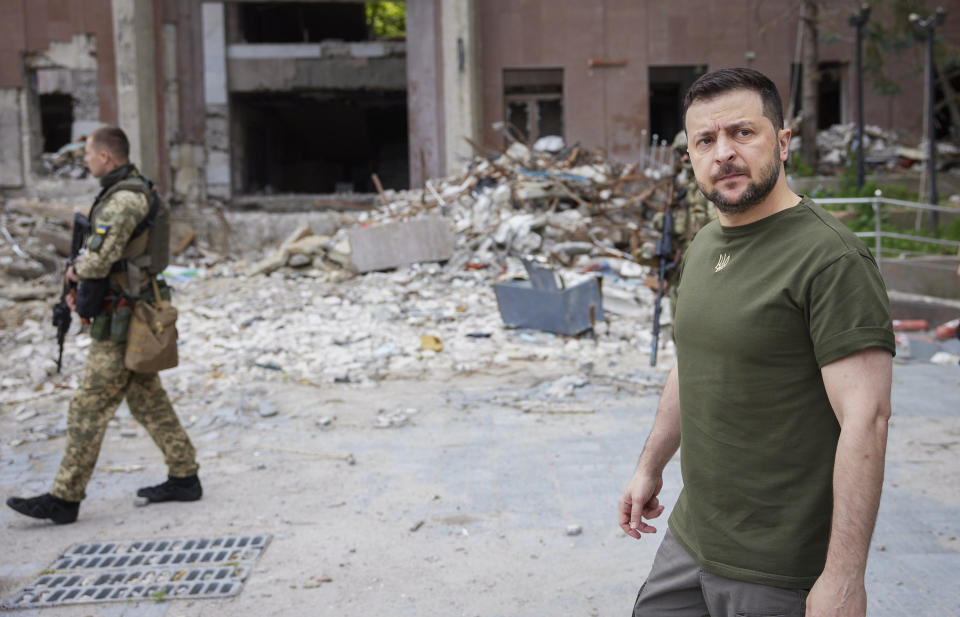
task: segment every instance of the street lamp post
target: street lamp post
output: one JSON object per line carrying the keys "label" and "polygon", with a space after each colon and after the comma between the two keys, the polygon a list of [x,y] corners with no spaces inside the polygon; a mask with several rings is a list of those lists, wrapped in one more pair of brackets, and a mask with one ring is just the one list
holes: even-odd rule
{"label": "street lamp post", "polygon": [[850,25],[856,28],[856,72],[857,120],[857,174],[856,179],[858,192],[862,189],[864,182],[864,159],[865,159],[863,134],[864,122],[863,99],[862,54],[862,29],[869,19],[870,13],[870,8],[868,4],[863,4],[859,13],[851,16],[849,20]]}
{"label": "street lamp post", "polygon": [[[926,73],[927,89],[928,157],[929,195],[928,202],[936,206],[938,199],[936,184],[936,154],[934,113],[935,109],[935,76],[934,53],[934,32],[936,27],[943,24],[945,20],[945,11],[939,6],[934,13],[925,19],[920,19],[917,14],[911,14],[909,18],[918,32],[925,36],[927,45]],[[932,233],[936,236],[939,219],[937,211],[931,209],[930,224]]]}

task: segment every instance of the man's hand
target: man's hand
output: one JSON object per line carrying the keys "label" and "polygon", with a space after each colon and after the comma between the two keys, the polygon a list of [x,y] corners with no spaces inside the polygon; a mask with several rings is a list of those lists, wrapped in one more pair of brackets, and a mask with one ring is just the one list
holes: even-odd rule
{"label": "man's hand", "polygon": [[81,279],[74,271],[71,264],[67,269],[65,275],[66,280],[71,283],[80,283]]}
{"label": "man's hand", "polygon": [[831,574],[825,570],[813,587],[808,595],[806,603],[806,617],[865,617],[867,600],[863,578],[841,574]]}
{"label": "man's hand", "polygon": [[639,539],[642,533],[656,533],[657,529],[641,520],[658,518],[665,508],[659,503],[658,496],[663,484],[662,475],[654,477],[645,474],[638,468],[631,479],[619,502],[619,523],[624,532],[633,537]]}

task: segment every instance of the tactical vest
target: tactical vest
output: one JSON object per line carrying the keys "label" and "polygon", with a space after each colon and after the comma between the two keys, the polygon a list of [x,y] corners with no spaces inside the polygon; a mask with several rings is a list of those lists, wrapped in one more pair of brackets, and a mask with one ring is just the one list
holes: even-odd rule
{"label": "tactical vest", "polygon": [[150,205],[146,216],[135,228],[118,262],[114,265],[110,276],[111,282],[129,296],[138,296],[149,280],[164,270],[169,263],[170,210],[168,203],[160,197],[152,182],[143,176],[134,176],[121,180],[107,189],[100,197],[90,212],[92,220],[96,208],[107,201],[114,193],[125,190],[143,194]]}

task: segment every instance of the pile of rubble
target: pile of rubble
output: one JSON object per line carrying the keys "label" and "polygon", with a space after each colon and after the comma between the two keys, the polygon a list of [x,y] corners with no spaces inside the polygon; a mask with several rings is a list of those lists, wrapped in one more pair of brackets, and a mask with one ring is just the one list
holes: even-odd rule
{"label": "pile of rubble", "polygon": [[[659,234],[654,223],[655,214],[664,210],[673,189],[671,172],[672,153],[665,147],[659,152],[652,150],[646,166],[621,164],[606,160],[601,154],[575,146],[564,147],[558,137],[540,141],[534,149],[516,142],[503,152],[480,152],[460,175],[427,181],[422,189],[380,192],[381,207],[357,215],[358,226],[371,227],[437,216],[450,223],[453,233],[451,254],[441,259],[452,269],[486,269],[499,274],[510,267],[511,258],[535,256],[559,267],[579,269],[596,268],[612,269],[620,276],[646,276],[649,272],[636,261],[639,254],[649,258]],[[278,250],[252,266],[249,274],[267,274],[284,266],[295,267],[312,264],[318,256],[337,265],[365,270],[354,252],[357,234],[346,226],[330,237],[310,235],[310,231],[301,229],[287,239]],[[394,266],[410,263],[399,260]]]}
{"label": "pile of rubble", "polygon": [[43,153],[41,158],[45,171],[50,175],[59,178],[82,179],[88,177],[89,172],[83,161],[86,136],[82,135],[75,141],[66,144],[53,153]]}
{"label": "pile of rubble", "polygon": [[[929,152],[926,142],[919,144],[909,143],[894,133],[873,125],[865,125],[864,130],[864,140],[865,162],[870,166],[890,169],[898,167],[903,168],[911,167],[914,163],[926,161]],[[856,151],[857,127],[852,123],[834,125],[817,133],[818,163],[821,171],[830,171],[845,166],[855,159]],[[950,142],[937,142],[937,158],[939,167],[950,167],[960,162],[960,148]],[[798,153],[801,149],[802,139],[795,129],[791,144],[791,150]]]}

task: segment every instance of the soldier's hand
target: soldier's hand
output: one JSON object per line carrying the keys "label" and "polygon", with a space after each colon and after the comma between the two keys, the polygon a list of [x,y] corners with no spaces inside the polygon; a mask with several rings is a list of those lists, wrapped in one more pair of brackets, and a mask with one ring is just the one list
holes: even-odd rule
{"label": "soldier's hand", "polygon": [[69,265],[66,271],[65,277],[68,282],[75,283],[79,283],[81,280],[79,276],[74,272],[72,265]]}
{"label": "soldier's hand", "polygon": [[74,290],[71,290],[66,296],[64,300],[67,305],[71,311],[76,312],[76,294]]}

